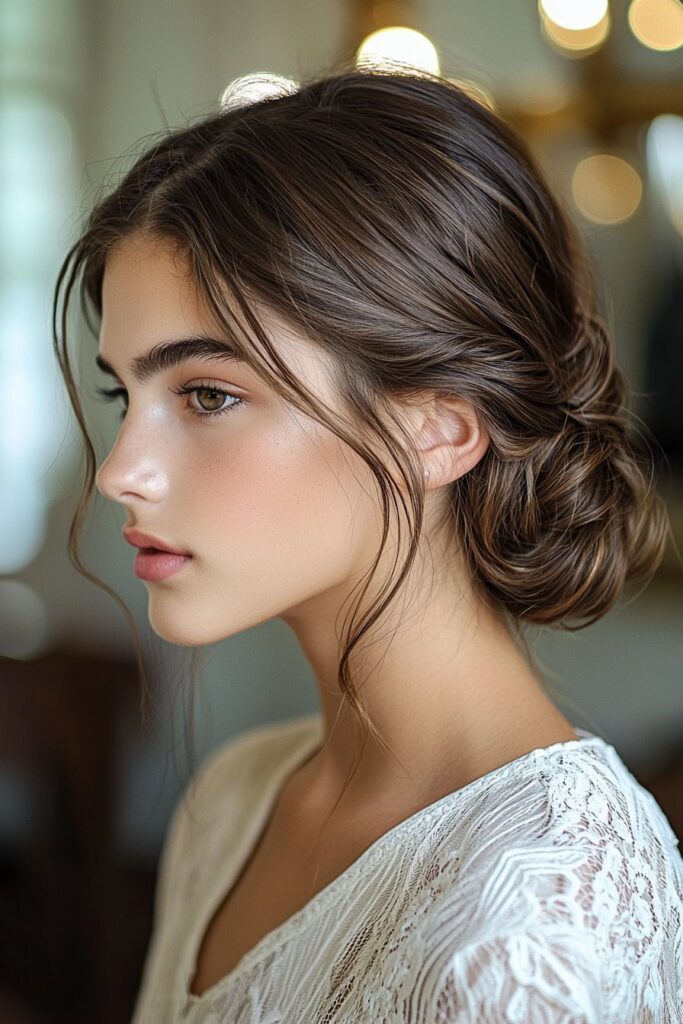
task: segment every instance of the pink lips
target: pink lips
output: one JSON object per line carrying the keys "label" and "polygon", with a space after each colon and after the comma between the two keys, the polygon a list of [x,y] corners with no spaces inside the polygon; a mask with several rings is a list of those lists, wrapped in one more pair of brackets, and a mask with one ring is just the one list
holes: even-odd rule
{"label": "pink lips", "polygon": [[174,550],[162,540],[154,536],[132,528],[124,528],[123,534],[128,543],[141,549],[135,559],[134,567],[136,575],[143,580],[158,581],[171,577],[181,570],[185,565],[191,561],[192,556],[187,553]]}
{"label": "pink lips", "polygon": [[185,565],[191,561],[191,556],[183,555],[170,552],[150,549],[141,549],[135,558],[134,568],[136,575],[141,579],[148,581],[158,581],[166,579],[178,573]]}

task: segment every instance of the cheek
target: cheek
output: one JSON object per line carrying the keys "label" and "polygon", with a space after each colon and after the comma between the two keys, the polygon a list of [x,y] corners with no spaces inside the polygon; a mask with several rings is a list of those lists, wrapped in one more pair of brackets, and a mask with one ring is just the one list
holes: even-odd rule
{"label": "cheek", "polygon": [[373,481],[365,464],[335,436],[308,420],[304,425],[290,417],[266,424],[258,431],[241,431],[211,453],[194,462],[188,523],[189,542],[194,539],[197,552],[218,570],[221,566],[243,585],[272,592],[275,587],[314,583],[317,576],[333,581],[352,570],[360,547],[367,543],[370,528],[376,537],[374,513],[370,497]]}
{"label": "cheek", "polygon": [[178,521],[186,525],[185,541],[195,555],[195,564],[177,587],[150,589],[149,620],[157,633],[175,644],[190,645],[213,643],[289,612],[326,593],[334,593],[336,606],[360,572],[368,570],[379,546],[381,526],[374,494],[374,479],[363,462],[336,437],[307,421],[305,427],[279,420],[264,428],[218,438],[199,455],[196,446],[172,486],[173,493],[183,496]]}

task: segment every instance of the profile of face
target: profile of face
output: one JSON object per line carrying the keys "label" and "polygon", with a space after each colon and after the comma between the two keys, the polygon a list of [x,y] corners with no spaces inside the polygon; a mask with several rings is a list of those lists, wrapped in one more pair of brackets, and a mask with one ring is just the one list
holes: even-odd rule
{"label": "profile of face", "polygon": [[[96,486],[104,497],[125,507],[126,525],[154,535],[175,550],[188,552],[192,557],[178,573],[160,581],[148,581],[149,621],[155,632],[172,643],[189,646],[212,643],[275,617],[300,626],[313,606],[334,613],[371,564],[381,541],[381,522],[372,476],[364,462],[332,432],[284,401],[243,360],[191,356],[175,366],[159,369],[142,382],[132,372],[132,362],[160,344],[200,336],[228,340],[208,314],[192,279],[171,247],[138,232],[123,239],[108,257],[103,280],[100,356],[111,366],[124,392],[127,411],[112,449],[97,471]],[[265,321],[281,356],[301,381],[330,405],[335,406],[332,384],[321,353],[307,341]]]}

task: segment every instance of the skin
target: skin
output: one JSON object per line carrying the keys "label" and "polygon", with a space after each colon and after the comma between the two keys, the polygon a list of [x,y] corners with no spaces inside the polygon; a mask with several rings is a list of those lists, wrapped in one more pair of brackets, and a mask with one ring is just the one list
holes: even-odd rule
{"label": "skin", "polygon": [[[354,714],[342,709],[336,678],[340,647],[337,634],[355,588],[374,559],[381,537],[381,512],[374,479],[363,461],[326,428],[287,404],[245,363],[193,360],[140,384],[129,374],[129,362],[158,343],[204,331],[223,337],[171,248],[137,233],[124,239],[108,258],[104,279],[100,353],[115,369],[128,393],[129,409],[113,447],[96,474],[100,493],[126,510],[126,524],[154,534],[194,557],[180,574],[162,582],[147,582],[150,624],[158,635],[177,645],[208,645],[278,616],[292,629],[317,679],[326,742],[288,781],[283,814],[308,837],[336,800],[361,744]],[[423,544],[400,597],[380,620],[365,658],[354,661],[370,715],[393,754],[369,741],[352,782],[338,807],[342,823],[379,817],[387,827],[421,807],[538,746],[576,738],[574,730],[543,690],[505,624],[475,598],[455,550],[435,530],[436,513],[447,484],[471,469],[484,454],[490,441],[471,403],[428,395],[403,410],[424,467],[430,470]],[[291,334],[271,315],[265,320],[282,356],[304,382],[334,407],[336,401],[325,357],[304,338]],[[218,406],[207,394],[177,396],[167,389],[204,382],[244,399],[245,404],[213,420],[201,421],[189,410]],[[374,596],[394,561],[394,532],[368,597]]]}

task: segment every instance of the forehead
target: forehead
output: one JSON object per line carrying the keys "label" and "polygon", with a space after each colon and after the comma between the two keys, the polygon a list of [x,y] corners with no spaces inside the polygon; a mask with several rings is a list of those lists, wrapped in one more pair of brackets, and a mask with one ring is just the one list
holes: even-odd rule
{"label": "forehead", "polygon": [[102,330],[104,334],[134,331],[145,333],[153,326],[155,330],[176,330],[186,321],[186,326],[198,326],[198,319],[206,314],[195,283],[184,260],[169,243],[136,233],[119,241],[108,255],[105,264],[102,286]]}
{"label": "forehead", "polygon": [[[116,353],[146,351],[154,345],[202,332],[218,338],[225,338],[225,330],[211,314],[190,270],[188,261],[172,242],[137,231],[120,240],[108,255],[103,276],[100,345],[102,354],[116,360]],[[316,392],[330,394],[329,386],[332,361],[330,356],[287,323],[272,309],[259,302],[255,313],[279,355],[296,376],[315,386]],[[243,323],[235,302],[226,293],[225,300],[233,314]],[[253,333],[245,327],[247,338]]]}

